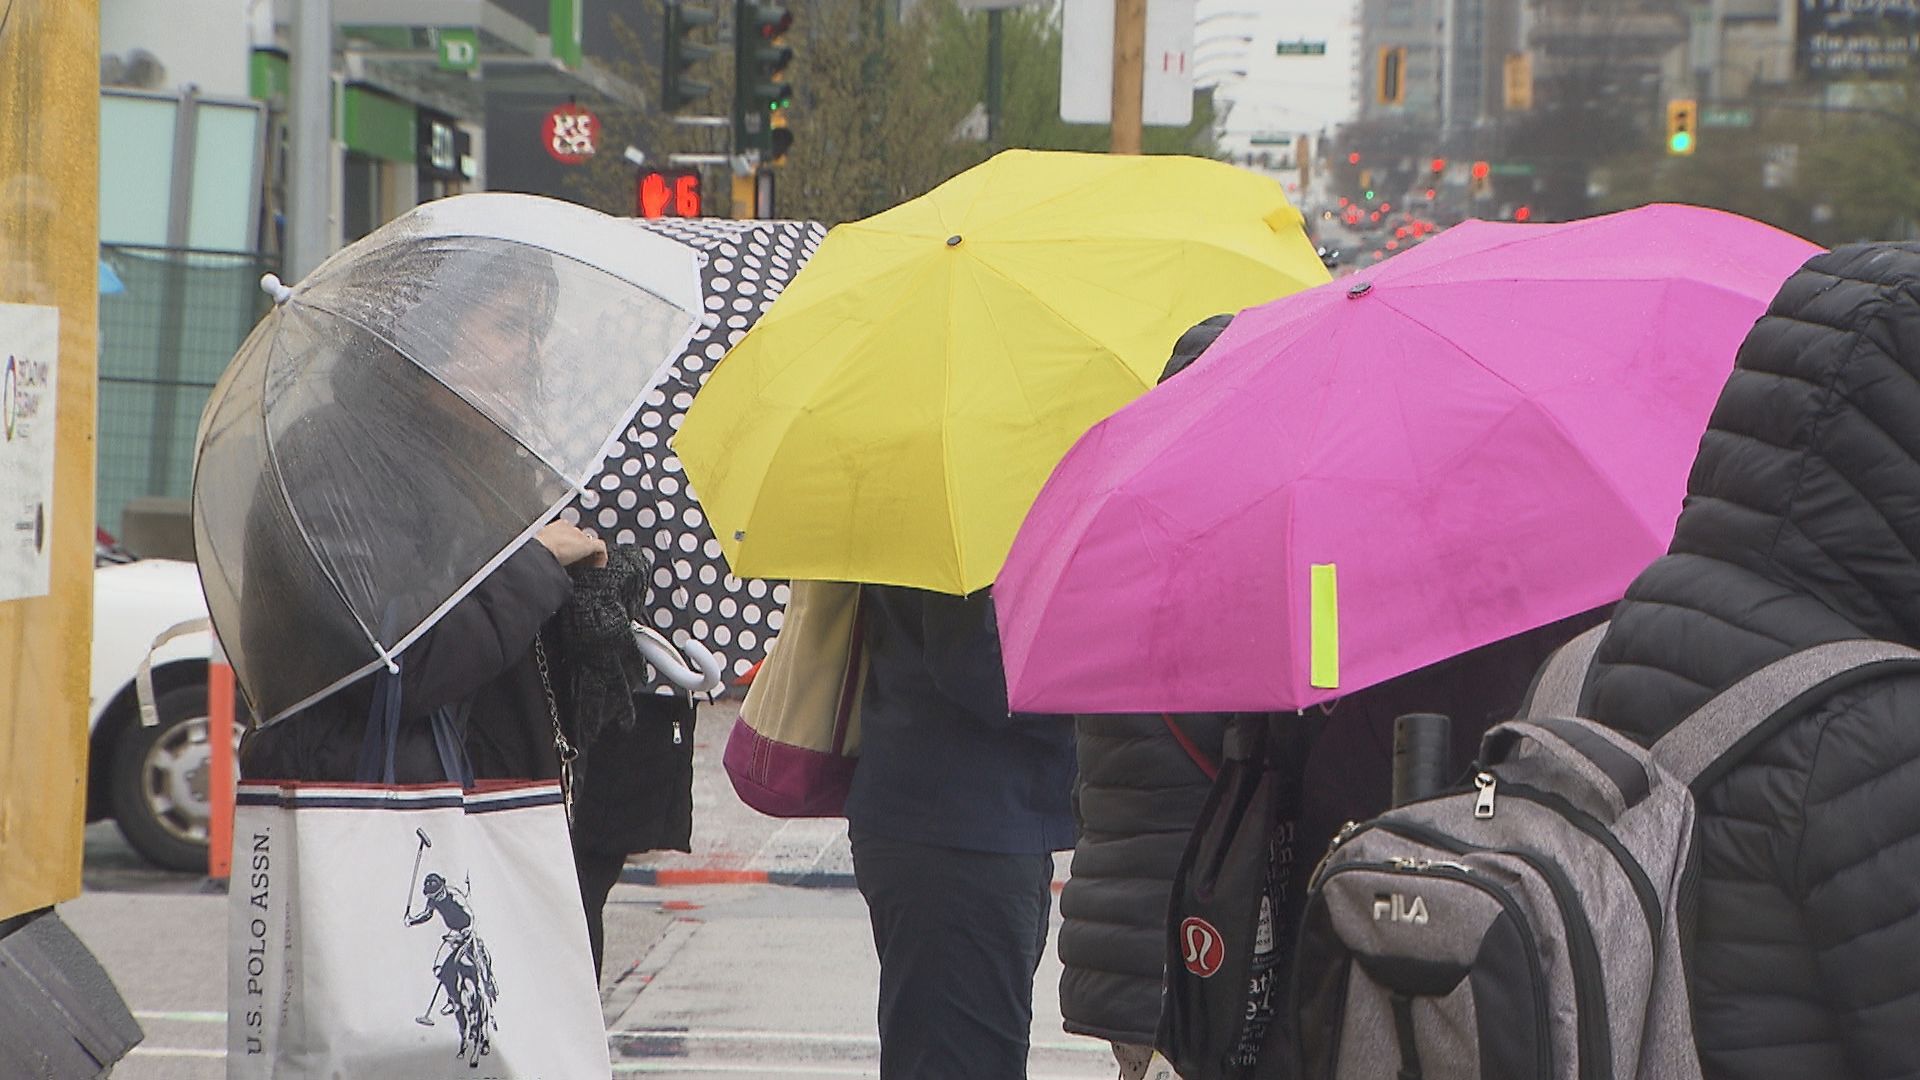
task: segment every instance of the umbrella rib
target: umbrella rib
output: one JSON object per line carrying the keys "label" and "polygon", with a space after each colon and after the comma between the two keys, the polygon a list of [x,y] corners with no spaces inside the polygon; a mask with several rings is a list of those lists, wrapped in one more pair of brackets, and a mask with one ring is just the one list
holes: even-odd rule
{"label": "umbrella rib", "polygon": [[1503,374],[1490,368],[1469,350],[1448,335],[1387,300],[1383,297],[1381,302],[1397,315],[1428,333],[1454,350],[1468,361],[1504,385],[1525,397],[1524,390]]}
{"label": "umbrella rib", "polygon": [[[334,592],[349,615],[360,628],[379,657],[390,669],[397,669],[393,656],[382,644],[373,630],[355,609],[343,586],[319,550],[291,500],[283,498],[288,513],[315,565]],[[263,421],[261,427],[265,456],[272,473],[276,491],[284,494],[288,489],[276,446],[272,425],[265,422],[266,408],[264,397],[269,380],[263,377],[261,381],[262,400],[260,405]],[[277,339],[272,346],[277,352]]]}
{"label": "umbrella rib", "polygon": [[1032,289],[1026,287],[1006,272],[984,260],[975,259],[976,264],[992,273],[1021,295],[1029,297],[1062,325],[1066,327],[1092,345],[1103,355],[1114,360],[1125,373],[1131,376],[1145,389],[1151,389],[1151,384],[1131,369],[1119,355],[1118,351],[1101,340],[1074,320],[1069,318]]}
{"label": "umbrella rib", "polygon": [[551,472],[570,486],[576,494],[584,493],[584,479],[578,480],[548,460],[546,456],[526,443],[485,410],[481,408],[437,373],[413,361],[406,351],[384,334],[360,320],[322,304],[303,299],[304,306],[323,312],[359,328],[386,345],[416,369],[431,378],[501,433],[528,452]]}

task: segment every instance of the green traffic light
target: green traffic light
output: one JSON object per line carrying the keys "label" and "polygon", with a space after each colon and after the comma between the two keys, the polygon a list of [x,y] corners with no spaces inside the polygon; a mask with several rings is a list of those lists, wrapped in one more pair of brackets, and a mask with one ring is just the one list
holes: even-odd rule
{"label": "green traffic light", "polygon": [[1364,194],[1365,200],[1370,202],[1374,200],[1376,196],[1375,190],[1367,190]]}
{"label": "green traffic light", "polygon": [[1685,154],[1691,151],[1694,139],[1691,132],[1681,131],[1671,134],[1669,142],[1669,151],[1674,154]]}

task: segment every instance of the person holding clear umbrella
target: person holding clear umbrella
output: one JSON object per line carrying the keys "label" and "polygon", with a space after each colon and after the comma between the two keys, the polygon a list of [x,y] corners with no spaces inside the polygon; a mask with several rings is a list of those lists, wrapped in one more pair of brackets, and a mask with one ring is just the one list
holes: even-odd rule
{"label": "person holding clear umbrella", "polygon": [[[545,779],[561,775],[555,737],[559,720],[542,628],[573,596],[568,567],[605,565],[606,544],[570,524],[555,520],[526,540],[398,658],[403,718],[395,751],[396,783],[448,780],[434,739],[456,737],[475,779]],[[275,442],[282,477],[323,505],[344,506],[367,477],[340,468],[323,444],[342,426],[360,426],[371,439],[378,427],[407,420],[445,441],[459,441],[488,422],[437,379],[379,379],[352,361],[335,361],[321,415],[288,425]],[[412,251],[394,275],[426,288],[462,289],[475,303],[457,330],[458,348],[440,371],[441,378],[465,383],[498,381],[511,358],[532,359],[555,314],[559,283],[549,260],[536,255],[496,264],[485,274],[460,274],[443,250]],[[378,687],[376,678],[365,678],[305,708],[287,722],[250,733],[242,747],[242,770],[249,778],[348,781],[361,770],[365,731]],[[493,469],[487,476],[453,462],[439,468],[400,469],[382,478],[388,497],[374,512],[393,520],[431,506],[440,529],[451,537],[485,535],[493,504],[537,501],[544,497],[526,469]],[[315,515],[340,576],[379,576],[373,544],[355,544],[355,536],[387,529]],[[279,591],[275,576],[283,569],[269,552],[257,551],[244,588]],[[423,579],[431,579],[433,562],[456,555],[457,542],[441,550],[416,550]],[[262,618],[243,624],[254,640],[286,631],[286,622]],[[428,719],[443,709],[453,728],[436,735]],[[263,647],[277,651],[292,643],[272,640]],[[407,606],[404,598],[392,597],[389,611]],[[255,512],[266,516],[271,504],[261,502]],[[254,540],[270,535],[264,523]]]}

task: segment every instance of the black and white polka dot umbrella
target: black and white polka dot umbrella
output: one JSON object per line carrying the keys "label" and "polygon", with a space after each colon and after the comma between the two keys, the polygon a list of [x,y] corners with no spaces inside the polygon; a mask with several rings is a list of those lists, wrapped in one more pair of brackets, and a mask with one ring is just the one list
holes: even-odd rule
{"label": "black and white polka dot umbrella", "polygon": [[[700,329],[659,386],[647,398],[628,430],[611,447],[602,472],[564,516],[611,543],[636,545],[652,562],[650,623],[678,645],[694,639],[715,652],[729,678],[742,676],[764,657],[767,642],[778,632],[788,593],[786,584],[732,577],[678,461],[666,444],[712,369],[768,307],[816,249],[826,231],[819,223],[712,219],[665,219],[633,222],[635,226],[687,244],[706,255],[702,285],[711,324]],[[656,679],[656,690],[671,692],[664,679]]]}

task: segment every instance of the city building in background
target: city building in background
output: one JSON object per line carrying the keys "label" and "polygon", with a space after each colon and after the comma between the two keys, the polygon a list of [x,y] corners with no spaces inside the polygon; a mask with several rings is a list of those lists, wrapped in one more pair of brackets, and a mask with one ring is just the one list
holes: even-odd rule
{"label": "city building in background", "polygon": [[289,0],[101,0],[101,360],[97,519],[108,532],[123,534],[128,507],[168,500],[182,514],[190,491],[194,432],[211,386],[264,309],[259,276],[280,269],[289,213],[322,213],[332,249],[358,239],[422,202],[460,192],[496,188],[565,197],[568,173],[597,150],[591,103],[642,99],[596,58],[613,50],[609,0],[335,0],[330,195],[324,206],[288,207]]}

